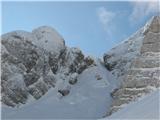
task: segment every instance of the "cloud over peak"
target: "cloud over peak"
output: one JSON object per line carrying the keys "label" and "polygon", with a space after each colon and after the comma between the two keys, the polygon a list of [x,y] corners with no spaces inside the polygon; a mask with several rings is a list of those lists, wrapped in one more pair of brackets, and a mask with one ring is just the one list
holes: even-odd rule
{"label": "cloud over peak", "polygon": [[101,7],[97,9],[97,15],[99,20],[102,25],[102,26],[106,33],[108,39],[111,39],[113,36],[114,31],[115,33],[115,25],[113,23],[114,18],[115,20],[116,15],[117,14],[113,12],[108,10],[104,7]]}
{"label": "cloud over peak", "polygon": [[158,13],[159,11],[160,2],[157,0],[148,1],[140,0],[142,1],[138,0],[136,1],[132,1],[131,3],[133,7],[133,11],[132,12],[129,19],[131,23],[134,23],[139,22],[145,17],[151,14]]}
{"label": "cloud over peak", "polygon": [[115,16],[115,13],[107,10],[103,7],[99,7],[101,8],[98,8],[97,12],[100,22],[104,25],[108,25],[112,20]]}

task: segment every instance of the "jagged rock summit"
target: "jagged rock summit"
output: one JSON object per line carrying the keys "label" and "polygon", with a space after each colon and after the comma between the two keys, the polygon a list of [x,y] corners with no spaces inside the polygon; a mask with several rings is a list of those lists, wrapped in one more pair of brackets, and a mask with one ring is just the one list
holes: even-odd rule
{"label": "jagged rock summit", "polygon": [[[20,31],[16,31],[2,35],[1,39],[2,47],[2,56],[1,54],[2,62],[1,60],[2,66],[2,74],[1,78],[2,92],[2,102],[7,105],[12,107],[17,106],[21,104],[25,104],[30,98],[34,99],[38,99],[42,97],[50,88],[54,87],[57,82],[58,91],[63,95],[65,95],[66,91],[70,91],[72,84],[75,84],[77,80],[78,74],[82,73],[86,68],[94,64],[94,60],[89,57],[85,57],[81,51],[77,48],[68,48],[65,44],[63,39],[52,27],[43,26],[36,29],[32,32]],[[65,84],[58,87],[58,83],[63,82],[64,80]]]}

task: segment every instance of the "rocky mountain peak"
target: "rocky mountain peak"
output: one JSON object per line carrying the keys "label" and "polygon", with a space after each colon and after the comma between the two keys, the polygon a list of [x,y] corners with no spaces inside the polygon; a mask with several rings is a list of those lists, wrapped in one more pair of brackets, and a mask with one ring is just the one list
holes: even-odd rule
{"label": "rocky mountain peak", "polygon": [[[160,69],[160,63],[159,59],[160,51],[159,47],[160,45],[160,27],[159,29],[160,23],[160,17],[158,16],[154,16],[141,30],[145,31],[143,35],[141,36],[142,35],[137,36],[136,33],[130,40],[130,38],[119,46],[118,46],[114,49],[121,50],[118,53],[124,53],[119,55],[121,56],[119,57],[114,55],[118,52],[114,50],[113,50],[106,55],[104,57],[106,67],[112,67],[111,71],[121,82],[121,83],[120,87],[113,92],[112,95],[114,99],[113,102],[111,109],[111,113],[116,111],[122,107],[125,104],[129,103],[130,101],[134,101],[141,96],[151,92],[153,90],[159,87],[160,85],[160,80],[159,76],[160,72],[159,67]],[[127,51],[124,47],[126,47],[132,49],[132,51],[131,52]],[[138,39],[139,43],[135,47],[135,45]]]}
{"label": "rocky mountain peak", "polygon": [[[34,99],[38,99],[42,97],[50,88],[55,88],[56,86],[57,92],[61,91],[69,93],[71,86],[76,83],[78,75],[84,71],[85,69],[94,64],[94,60],[89,57],[85,57],[80,49],[74,48],[68,48],[65,44],[63,38],[52,28],[47,26],[43,26],[33,30],[32,32],[20,31],[16,31],[12,32],[2,35],[1,45],[2,51],[1,55],[2,59],[1,63],[2,63],[1,81],[2,87],[2,103],[13,107],[17,106],[21,104],[25,104],[30,98],[30,95]],[[56,85],[56,83],[66,83],[60,86]],[[63,93],[58,92],[63,95]]]}

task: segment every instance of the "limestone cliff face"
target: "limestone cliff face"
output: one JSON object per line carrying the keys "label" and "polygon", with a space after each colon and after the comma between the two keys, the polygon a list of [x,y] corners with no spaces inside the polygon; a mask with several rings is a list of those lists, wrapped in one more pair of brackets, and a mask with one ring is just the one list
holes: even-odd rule
{"label": "limestone cliff face", "polygon": [[152,90],[157,88],[160,87],[160,57],[159,59],[160,53],[160,17],[158,16],[156,16],[151,19],[151,20],[143,29],[143,35],[142,44],[140,47],[139,55],[135,56],[135,58],[131,61],[130,66],[126,71],[127,71],[120,87],[121,88],[116,89],[112,94],[113,99],[114,98],[111,109],[111,113],[116,111],[122,107],[123,105],[135,100],[139,97],[143,95],[152,91]]}

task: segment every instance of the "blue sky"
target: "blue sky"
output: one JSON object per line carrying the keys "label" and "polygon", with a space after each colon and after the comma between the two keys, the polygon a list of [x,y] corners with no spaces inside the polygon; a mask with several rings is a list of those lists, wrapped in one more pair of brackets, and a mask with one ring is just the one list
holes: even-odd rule
{"label": "blue sky", "polygon": [[158,14],[158,6],[157,2],[153,2],[147,1],[149,2],[2,2],[2,33],[6,33],[15,30],[23,30],[32,31],[33,29],[44,25],[51,26],[55,29],[62,35],[65,40],[66,44],[70,47],[78,47],[86,54],[94,56],[101,57],[103,54],[121,41],[128,37],[137,30],[144,25],[147,20],[152,16]]}

